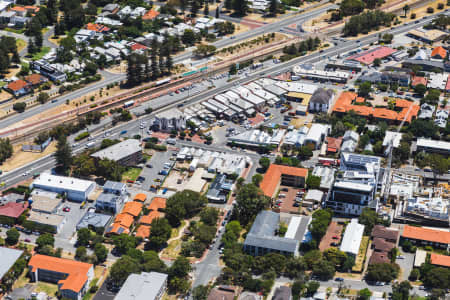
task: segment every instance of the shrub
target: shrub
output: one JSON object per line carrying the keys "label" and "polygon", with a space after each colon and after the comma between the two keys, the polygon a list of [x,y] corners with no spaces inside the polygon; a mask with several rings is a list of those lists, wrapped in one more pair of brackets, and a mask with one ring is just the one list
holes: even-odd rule
{"label": "shrub", "polygon": [[75,139],[75,141],[79,141],[88,137],[89,135],[90,137],[90,133],[88,132],[82,132],[84,133],[80,133]]}
{"label": "shrub", "polygon": [[13,105],[13,109],[18,112],[20,113],[25,111],[25,109],[27,105],[25,102],[17,102],[19,103],[14,103]]}
{"label": "shrub", "polygon": [[427,13],[431,13],[429,14],[434,13],[434,8],[430,7],[427,8]]}

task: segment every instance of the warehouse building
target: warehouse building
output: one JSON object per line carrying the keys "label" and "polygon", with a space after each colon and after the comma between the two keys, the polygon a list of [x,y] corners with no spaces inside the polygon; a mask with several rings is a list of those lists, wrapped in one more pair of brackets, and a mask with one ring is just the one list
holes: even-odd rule
{"label": "warehouse building", "polygon": [[36,188],[61,194],[65,193],[68,199],[74,201],[78,202],[82,202],[88,200],[89,195],[93,192],[96,186],[96,183],[92,181],[83,180],[71,177],[52,175],[48,173],[42,173],[39,177],[34,180],[30,187],[31,189]]}
{"label": "warehouse building", "polygon": [[142,161],[142,150],[141,141],[134,139],[128,139],[126,140],[94,153],[90,156],[99,159],[108,159],[116,162],[124,166],[134,166],[138,164]]}
{"label": "warehouse building", "polygon": [[359,250],[363,235],[364,231],[364,225],[359,224],[357,219],[352,219],[350,223],[347,226],[345,230],[344,236],[341,243],[340,251],[344,252],[348,255],[355,257],[358,255]]}
{"label": "warehouse building", "polygon": [[33,211],[46,213],[51,214],[56,212],[60,206],[62,202],[62,198],[58,197],[58,193],[43,190],[39,189],[34,189],[31,194],[29,199],[31,202],[31,208]]}
{"label": "warehouse building", "polygon": [[442,154],[447,155],[450,153],[450,142],[441,141],[422,138],[418,138],[417,141],[417,151],[424,151],[428,153],[429,152],[438,153]]}

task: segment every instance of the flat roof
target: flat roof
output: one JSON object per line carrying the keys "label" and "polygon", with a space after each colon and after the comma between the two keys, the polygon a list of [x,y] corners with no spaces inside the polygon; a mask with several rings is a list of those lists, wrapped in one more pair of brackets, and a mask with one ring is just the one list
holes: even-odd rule
{"label": "flat roof", "polygon": [[65,190],[72,191],[76,191],[85,192],[96,182],[84,180],[72,177],[58,176],[47,173],[43,173],[33,181],[32,186],[45,187],[52,187]]}
{"label": "flat roof", "polygon": [[414,267],[419,267],[424,263],[426,262],[427,252],[423,250],[419,249],[417,249],[415,255],[414,263]]}
{"label": "flat roof", "polygon": [[58,226],[64,221],[65,217],[60,215],[53,214],[43,213],[32,211],[31,210],[28,220],[42,224],[44,224],[54,226]]}
{"label": "flat roof", "polygon": [[342,242],[340,248],[340,250],[344,252],[349,253],[356,255],[358,254],[363,234],[364,230],[364,225],[362,225],[358,223],[358,219],[352,219],[350,223],[347,225]]}
{"label": "flat roof", "polygon": [[115,299],[126,300],[153,300],[158,299],[158,294],[161,289],[167,281],[168,275],[163,273],[155,272],[151,272],[147,273],[143,272],[140,274],[130,274],[126,280],[124,284],[117,295],[116,295]]}
{"label": "flat roof", "polygon": [[87,212],[81,219],[77,225],[77,229],[82,228],[87,228],[90,226],[88,225],[95,227],[101,227],[106,228],[107,224],[108,224],[112,217],[111,215],[102,214],[93,212]]}
{"label": "flat roof", "polygon": [[135,139],[128,139],[126,140],[99,151],[90,155],[93,157],[104,159],[109,159],[114,161],[118,161],[131,155],[137,152],[142,151],[141,142]]}
{"label": "flat roof", "polygon": [[418,138],[417,141],[417,147],[421,147],[432,148],[441,150],[445,150],[450,151],[450,142],[447,142],[439,140],[434,140],[422,138]]}
{"label": "flat roof", "polygon": [[62,199],[52,195],[57,193],[48,192],[36,189],[34,189],[32,194],[30,198],[32,199],[32,210],[38,210],[42,211],[51,212],[55,210],[61,203]]}
{"label": "flat roof", "polygon": [[416,36],[420,38],[426,39],[432,41],[433,41],[437,40],[446,35],[446,33],[440,30],[435,29],[429,30],[411,29],[413,30],[409,31],[409,34]]}
{"label": "flat roof", "polygon": [[358,183],[347,181],[339,181],[334,183],[334,187],[346,189],[356,190],[358,191],[371,192],[373,188],[373,186],[369,184]]}
{"label": "flat roof", "polygon": [[17,260],[19,259],[23,252],[23,250],[20,250],[3,247],[0,247],[0,258],[1,256],[0,265],[0,279],[2,279],[4,275],[8,272]]}

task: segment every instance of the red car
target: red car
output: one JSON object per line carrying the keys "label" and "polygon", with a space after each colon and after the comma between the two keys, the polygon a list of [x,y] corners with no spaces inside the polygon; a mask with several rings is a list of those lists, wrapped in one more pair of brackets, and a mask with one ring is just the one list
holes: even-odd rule
{"label": "red car", "polygon": [[338,238],[340,237],[336,236],[331,237],[334,239],[340,239]]}
{"label": "red car", "polygon": [[68,207],[64,207],[63,210],[65,212],[70,212],[70,208]]}
{"label": "red car", "polygon": [[30,241],[31,243],[31,240],[27,238],[28,239],[24,239],[24,241],[29,243]]}

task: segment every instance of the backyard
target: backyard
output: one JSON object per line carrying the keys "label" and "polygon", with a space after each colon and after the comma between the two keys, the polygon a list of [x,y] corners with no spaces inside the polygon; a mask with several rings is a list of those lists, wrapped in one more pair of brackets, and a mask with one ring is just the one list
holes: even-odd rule
{"label": "backyard", "polygon": [[125,181],[136,181],[136,180],[140,174],[142,170],[141,168],[130,168],[122,174],[122,180]]}

